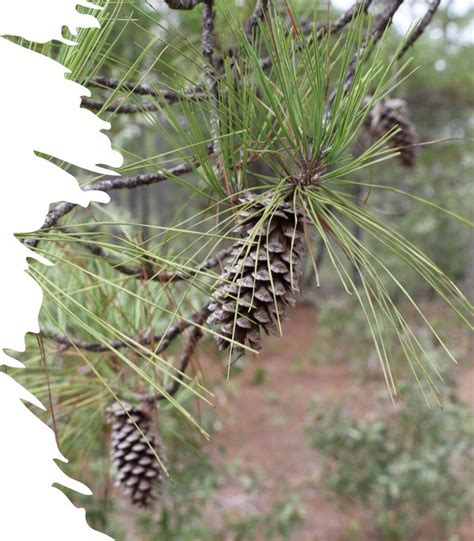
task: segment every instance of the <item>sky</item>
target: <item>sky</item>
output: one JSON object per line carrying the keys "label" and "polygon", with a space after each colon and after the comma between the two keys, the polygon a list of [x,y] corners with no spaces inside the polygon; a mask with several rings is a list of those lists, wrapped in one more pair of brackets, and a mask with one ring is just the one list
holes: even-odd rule
{"label": "sky", "polygon": [[[394,17],[394,25],[402,32],[406,32],[410,26],[419,18],[423,17],[427,10],[430,4],[430,0],[413,0],[402,5]],[[474,43],[474,18],[460,36],[457,28],[452,29],[457,43]],[[450,5],[452,12],[458,15],[462,15],[470,9],[474,8],[474,0],[451,0]],[[354,0],[332,0],[332,5],[342,10],[347,9],[354,4]],[[446,0],[442,0],[441,7],[448,2]]]}
{"label": "sky", "polygon": [[[422,17],[428,8],[430,3],[428,0],[415,0],[402,5],[402,6],[398,11],[394,19],[394,23],[401,31],[406,31],[413,21],[413,17]],[[452,0],[451,5],[451,9],[457,14],[461,15],[474,6],[474,0]],[[353,5],[353,0],[331,0],[334,6],[341,9],[346,9]],[[441,7],[446,1],[447,0],[442,0]],[[474,34],[474,29],[470,28],[473,35]],[[474,40],[474,36],[471,37],[470,41]]]}

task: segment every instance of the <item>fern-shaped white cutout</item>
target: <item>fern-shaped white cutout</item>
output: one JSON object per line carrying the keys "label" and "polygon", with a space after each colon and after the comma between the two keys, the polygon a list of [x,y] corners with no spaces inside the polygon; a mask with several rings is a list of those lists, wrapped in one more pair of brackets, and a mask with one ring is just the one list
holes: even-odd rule
{"label": "fern-shaped white cutout", "polygon": [[[50,202],[67,201],[85,206],[91,201],[108,202],[107,194],[91,191],[83,192],[74,177],[36,154],[42,153],[92,171],[111,174],[102,164],[117,168],[123,162],[120,154],[112,150],[109,139],[101,130],[111,127],[90,112],[80,108],[81,95],[90,95],[82,86],[65,79],[66,69],[52,60],[0,37],[0,101],[2,105],[0,128],[0,248],[1,257],[0,296],[0,365],[21,366],[19,362],[6,355],[4,349],[24,351],[24,333],[38,331],[38,315],[42,300],[42,290],[26,272],[28,257],[35,256],[14,237],[14,233],[38,229],[42,224]],[[87,526],[84,510],[75,508],[62,492],[51,485],[57,483],[90,495],[89,488],[65,476],[54,460],[64,460],[56,445],[53,432],[25,407],[22,399],[43,407],[34,397],[4,373],[0,373],[0,539],[11,541],[95,541],[111,539]],[[72,0],[8,0],[2,3],[0,21],[0,35],[19,36],[31,41],[43,42],[62,38],[62,28],[66,25],[73,34],[80,27],[99,27],[94,17],[76,12],[76,5],[96,7],[89,3]]]}

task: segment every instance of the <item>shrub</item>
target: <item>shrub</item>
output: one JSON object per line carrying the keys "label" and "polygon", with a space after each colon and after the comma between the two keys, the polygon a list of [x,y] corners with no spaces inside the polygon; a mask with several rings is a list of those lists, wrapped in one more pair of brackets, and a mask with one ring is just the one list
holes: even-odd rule
{"label": "shrub", "polygon": [[324,485],[343,505],[360,503],[370,507],[373,513],[373,525],[382,540],[393,541],[421,540],[422,531],[436,532],[437,538],[429,536],[430,541],[451,539],[458,525],[468,510],[472,489],[466,479],[466,472],[472,471],[472,446],[474,426],[469,409],[452,395],[443,408],[428,409],[416,389],[405,388],[403,406],[396,412],[374,420],[352,421],[340,405],[316,414],[310,429],[311,442],[321,453],[325,466]]}

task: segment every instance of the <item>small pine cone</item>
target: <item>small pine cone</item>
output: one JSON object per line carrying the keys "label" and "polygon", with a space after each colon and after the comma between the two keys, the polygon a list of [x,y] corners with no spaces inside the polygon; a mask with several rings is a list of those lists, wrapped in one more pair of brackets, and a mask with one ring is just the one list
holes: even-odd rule
{"label": "small pine cone", "polygon": [[[261,328],[269,335],[280,335],[279,321],[285,320],[288,306],[295,306],[295,291],[299,290],[298,284],[303,270],[305,250],[302,213],[295,210],[289,202],[282,202],[263,223],[258,224],[269,202],[268,198],[264,199],[256,199],[254,195],[246,194],[239,201],[244,204],[250,204],[239,214],[239,221],[236,231],[243,239],[236,242],[222,273],[220,285],[213,295],[208,307],[210,314],[207,320],[208,324],[219,326],[216,342],[220,350],[228,349],[231,344],[226,338],[250,347],[257,351],[261,349]],[[242,348],[233,345],[234,352],[243,353]]]}
{"label": "small pine cone", "polygon": [[112,426],[111,439],[111,457],[116,470],[116,484],[124,487],[124,493],[130,497],[133,504],[142,508],[147,508],[156,497],[154,486],[162,480],[162,471],[159,463],[156,458],[155,454],[162,455],[160,447],[152,428],[152,420],[150,415],[138,407],[125,403],[120,404],[116,402],[108,408],[109,420]]}
{"label": "small pine cone", "polygon": [[398,126],[401,129],[389,140],[389,145],[400,150],[400,160],[403,165],[410,168],[414,165],[416,157],[415,147],[413,145],[417,143],[417,137],[415,127],[411,120],[406,101],[401,99],[390,99],[386,98],[377,102],[370,112],[366,120],[365,124],[372,137],[379,138],[383,136],[389,131]]}

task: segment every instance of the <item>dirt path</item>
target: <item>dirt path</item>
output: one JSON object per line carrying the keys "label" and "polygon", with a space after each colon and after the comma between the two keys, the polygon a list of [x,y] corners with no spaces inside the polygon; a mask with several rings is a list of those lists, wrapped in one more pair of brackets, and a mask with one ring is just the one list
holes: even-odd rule
{"label": "dirt path", "polygon": [[[213,438],[208,450],[218,463],[235,466],[237,473],[227,485],[219,491],[212,506],[227,514],[265,513],[270,507],[273,501],[285,495],[298,494],[305,513],[303,524],[291,536],[296,541],[337,541],[352,523],[365,520],[361,510],[341,513],[334,504],[327,501],[317,490],[322,468],[316,451],[310,447],[305,430],[308,404],[314,399],[325,405],[340,400],[347,400],[355,414],[371,411],[376,394],[386,387],[382,379],[375,379],[362,383],[355,381],[348,364],[330,365],[323,359],[319,359],[315,333],[316,325],[314,308],[300,306],[285,328],[285,338],[270,341],[259,358],[251,360],[239,374],[218,394],[217,411],[223,427]],[[474,405],[474,368],[464,372],[460,385],[461,397]],[[259,479],[260,490],[250,491],[243,480]],[[462,537],[462,541],[470,541],[469,537]],[[264,379],[261,385],[255,382]]]}

